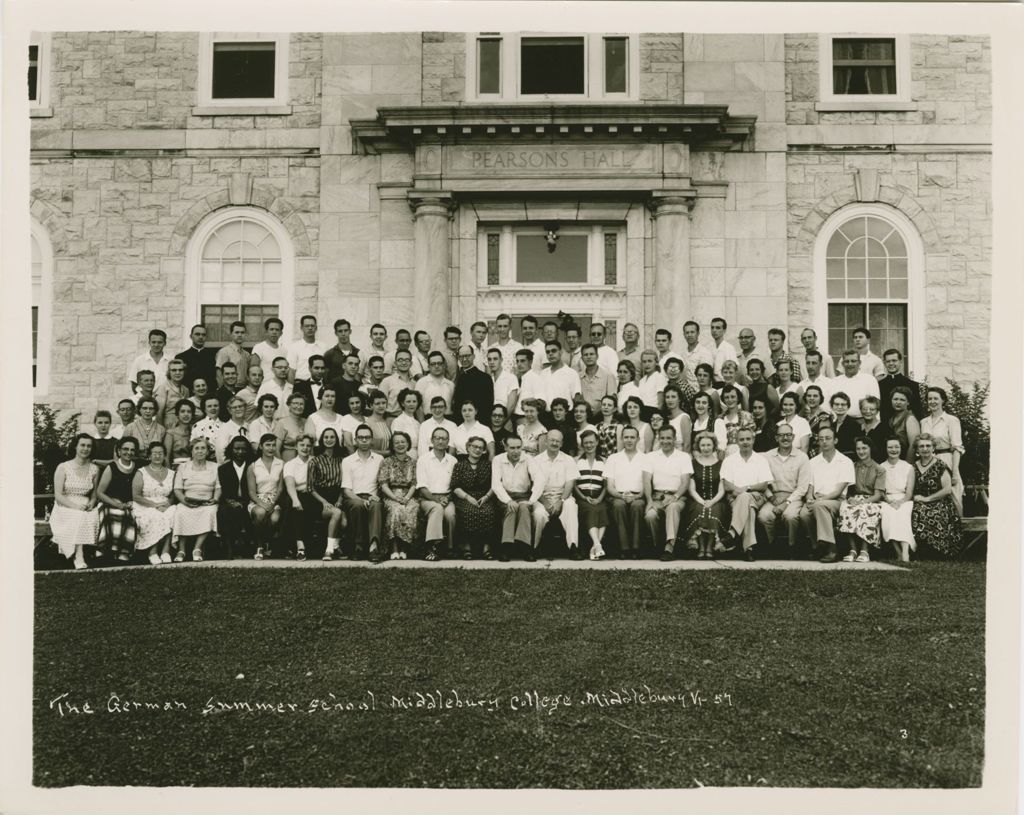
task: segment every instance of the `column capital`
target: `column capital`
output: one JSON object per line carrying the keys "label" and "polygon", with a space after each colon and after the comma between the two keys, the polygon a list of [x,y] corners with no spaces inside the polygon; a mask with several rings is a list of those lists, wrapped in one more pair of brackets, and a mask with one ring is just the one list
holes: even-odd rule
{"label": "column capital", "polygon": [[409,205],[413,212],[413,220],[426,215],[443,216],[450,219],[453,215],[456,205],[451,192],[439,190],[410,190],[407,195]]}
{"label": "column capital", "polygon": [[663,190],[653,191],[647,205],[655,218],[668,214],[683,214],[688,216],[696,202],[698,193],[696,189],[690,188],[673,190]]}

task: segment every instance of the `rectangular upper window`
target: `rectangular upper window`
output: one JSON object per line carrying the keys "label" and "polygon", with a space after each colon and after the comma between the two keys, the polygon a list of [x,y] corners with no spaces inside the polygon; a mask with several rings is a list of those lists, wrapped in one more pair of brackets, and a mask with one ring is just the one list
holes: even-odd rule
{"label": "rectangular upper window", "polygon": [[904,35],[834,35],[822,34],[819,40],[820,110],[901,110],[913,108],[910,93],[910,55],[908,38]]}
{"label": "rectangular upper window", "polygon": [[50,114],[48,109],[49,101],[50,34],[33,34],[30,38],[28,49],[28,69],[27,82],[31,116],[46,116]]}
{"label": "rectangular upper window", "polygon": [[200,49],[198,102],[200,106],[225,107],[280,106],[288,105],[288,35],[253,33],[209,33],[201,35]]}
{"label": "rectangular upper window", "polygon": [[527,285],[541,288],[555,286],[614,286],[625,273],[625,226],[620,223],[591,223],[573,222],[558,226],[557,238],[552,245],[545,225],[524,223],[481,225],[478,237],[479,266],[478,283],[482,286],[508,286]]}
{"label": "rectangular upper window", "polygon": [[614,34],[540,34],[488,32],[469,36],[467,42],[467,99],[475,101],[540,101],[637,100],[638,94],[639,60],[638,35]]}

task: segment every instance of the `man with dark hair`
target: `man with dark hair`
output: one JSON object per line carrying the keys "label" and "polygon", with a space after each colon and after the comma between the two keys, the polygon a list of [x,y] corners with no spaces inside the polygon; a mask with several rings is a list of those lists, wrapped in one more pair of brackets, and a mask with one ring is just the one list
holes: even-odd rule
{"label": "man with dark hair", "polygon": [[[395,358],[398,352],[404,350],[409,352],[411,361],[414,353],[411,351],[412,341],[412,336],[408,329],[402,328],[397,330],[394,337],[395,343],[395,349],[384,354],[385,373],[389,375],[395,371]],[[414,370],[410,366],[410,375],[414,380],[421,372]]]}
{"label": "man with dark hair", "polygon": [[818,346],[818,340],[816,332],[813,328],[807,327],[801,332],[800,339],[804,349],[805,358],[813,351],[818,353],[821,358],[821,371],[824,376],[830,379],[835,377],[836,373],[835,367],[832,359],[827,351],[822,351]]}
{"label": "man with dark hair", "polygon": [[496,347],[501,352],[503,369],[512,374],[516,374],[516,353],[524,347],[510,336],[511,318],[508,314],[501,313],[495,320],[495,329],[497,340],[492,347]]}
{"label": "man with dark hair", "polygon": [[[417,379],[427,375],[429,371],[429,355],[431,354],[432,340],[428,332],[421,329],[416,331],[413,337],[415,349],[413,356],[413,370]],[[418,369],[420,373],[415,373]]]}
{"label": "man with dark hair", "polygon": [[833,379],[821,373],[825,359],[820,351],[816,349],[809,349],[805,355],[806,377],[798,383],[802,393],[806,393],[808,386],[815,385],[821,389],[823,398],[821,403],[827,406],[830,402],[831,396],[835,389]]}
{"label": "man with dark hair", "polygon": [[216,362],[218,373],[218,383],[223,385],[223,367],[228,362],[233,363],[236,369],[237,381],[239,388],[246,384],[251,356],[250,352],[244,349],[243,344],[246,333],[246,328],[243,321],[233,321],[230,325],[230,342],[217,352]]}
{"label": "man with dark hair", "polygon": [[491,377],[475,367],[475,353],[472,345],[463,345],[458,350],[458,362],[459,368],[454,381],[454,389],[452,401],[453,409],[467,401],[472,402],[477,412],[477,418],[486,424],[490,411],[494,404],[494,383]]}
{"label": "man with dark hair", "polygon": [[263,380],[270,380],[273,376],[272,366],[274,358],[285,357],[287,362],[288,350],[287,344],[281,341],[284,325],[282,320],[276,317],[269,317],[264,323],[265,338],[254,346],[250,366],[254,363],[258,363],[263,371]]}
{"label": "man with dark hair", "polygon": [[871,333],[866,327],[858,327],[853,330],[852,334],[853,348],[857,351],[861,358],[860,371],[880,380],[885,374],[885,367],[883,361],[870,350],[870,343]]}
{"label": "man with dark hair", "polygon": [[[356,449],[354,454],[345,457],[342,462],[342,490],[344,497],[344,507],[354,544],[353,559],[362,559],[368,548],[371,561],[378,562],[383,558],[381,539],[383,515],[383,505],[379,495],[378,476],[383,457],[370,449],[373,438],[372,430],[366,424],[359,424],[354,433]],[[358,372],[358,356],[355,355],[356,363]]]}
{"label": "man with dark hair", "polygon": [[723,364],[728,361],[736,362],[739,367],[736,351],[733,345],[724,338],[727,328],[727,321],[721,317],[714,317],[710,323],[710,331],[715,344],[714,353],[714,378],[717,384],[722,382],[721,369]]}
{"label": "man with dark hair", "polygon": [[288,413],[287,402],[294,389],[293,384],[288,381],[288,374],[290,367],[287,359],[280,355],[273,360],[271,378],[263,382],[256,395],[257,400],[260,396],[268,393],[274,395],[278,402],[277,418],[283,418]]}
{"label": "man with dark hair", "polygon": [[581,350],[581,357],[583,368],[580,374],[580,383],[581,393],[593,417],[599,414],[601,402],[605,395],[616,395],[618,385],[616,376],[600,366],[598,362],[598,348],[592,343],[586,343]]}
{"label": "man with dark hair", "polygon": [[536,318],[530,314],[521,318],[520,322],[521,326],[522,346],[533,351],[534,355],[532,364],[533,370],[539,372],[544,366],[545,355],[544,350],[545,342],[537,336],[538,322]]}
{"label": "man with dark hair", "polygon": [[797,384],[802,378],[802,372],[799,364],[793,355],[788,352],[785,347],[786,333],[778,328],[773,328],[768,331],[768,341],[770,352],[769,358],[771,373],[768,378],[773,386],[778,387],[780,382],[776,369],[781,362],[788,361],[791,365],[791,380]]}
{"label": "man with dark hair", "polygon": [[[654,344],[658,357],[658,365],[664,371],[665,363],[668,357],[673,356],[678,357],[682,363],[681,355],[673,351],[671,346],[673,335],[667,328],[658,328],[655,332]],[[639,373],[640,367],[640,361],[639,357],[635,368]]]}
{"label": "man with dark hair", "polygon": [[435,397],[441,396],[453,412],[456,408],[453,403],[454,389],[454,383],[445,377],[445,362],[443,354],[437,350],[429,353],[428,362],[429,373],[418,380],[415,388],[421,393],[423,405],[430,405]]}
{"label": "man with dark hair", "polygon": [[345,358],[340,375],[333,379],[328,379],[329,384],[334,388],[336,396],[335,411],[342,415],[347,415],[350,411],[348,404],[350,396],[359,394],[362,383],[359,373],[360,362],[358,353],[350,353]]}
{"label": "man with dark hair", "polygon": [[251,447],[245,436],[239,435],[231,439],[227,451],[227,460],[219,466],[217,472],[220,485],[220,499],[217,513],[218,535],[224,548],[224,556],[229,559],[247,556],[248,553],[239,551],[248,539],[250,532],[248,506],[250,500],[247,483],[247,470],[249,466]]}
{"label": "man with dark hair", "polygon": [[598,353],[598,365],[614,374],[617,372],[619,357],[618,353],[612,348],[605,344],[606,332],[606,328],[604,324],[597,321],[591,322],[590,333],[590,341],[597,347]]}
{"label": "man with dark hair", "polygon": [[[323,355],[313,354],[306,363],[309,373],[309,379],[297,379],[294,383],[292,393],[302,395],[305,401],[303,416],[307,417],[320,408],[323,391],[327,383],[324,378],[326,371]],[[336,410],[340,415],[347,412],[347,399],[344,403],[336,399]],[[287,403],[283,408],[287,411]],[[279,402],[279,412],[282,407]]]}
{"label": "man with dark hair", "polygon": [[462,331],[458,326],[451,325],[444,329],[444,340],[445,346],[441,352],[444,356],[445,360],[445,373],[448,378],[454,381],[459,369],[458,356],[461,343]]}
{"label": "man with dark hair", "polygon": [[230,415],[228,407],[229,402],[243,386],[239,381],[239,373],[235,363],[226,360],[220,368],[222,383],[214,394],[219,400],[219,418],[222,423],[228,421]]}
{"label": "man with dark hair", "polygon": [[486,373],[489,369],[487,363],[487,353],[488,347],[487,343],[488,329],[487,324],[481,321],[477,321],[472,324],[470,331],[470,336],[471,344],[474,350],[474,365],[480,370]]}
{"label": "man with dark hair", "polygon": [[369,363],[371,358],[377,356],[381,357],[382,361],[386,353],[385,344],[388,335],[387,328],[380,322],[372,324],[369,334],[371,341],[371,346],[367,349],[363,350],[359,352],[360,360],[360,373],[364,384],[368,384],[370,380]]}
{"label": "man with dark hair", "polygon": [[316,339],[318,325],[316,316],[309,314],[301,316],[300,323],[301,337],[290,344],[287,356],[290,368],[289,377],[291,381],[306,380],[310,379],[309,360],[314,355],[323,355],[327,349],[327,344]]}
{"label": "man with dark hair", "polygon": [[920,384],[906,376],[903,370],[904,356],[898,349],[891,348],[884,351],[882,358],[886,373],[879,381],[879,386],[881,406],[881,413],[883,421],[887,421],[892,412],[891,399],[894,389],[902,385],[910,390],[909,407],[914,416],[920,420],[925,414],[920,395]]}
{"label": "man with dark hair", "polygon": [[154,373],[158,381],[162,381],[166,378],[167,368],[170,359],[164,352],[166,344],[166,332],[160,329],[154,329],[149,332],[148,339],[148,349],[130,361],[127,369],[126,380],[132,393],[137,390],[138,382],[138,371],[143,370],[149,370]]}
{"label": "man with dark hair", "polygon": [[323,352],[325,364],[327,369],[325,378],[330,382],[334,382],[342,376],[348,356],[355,354],[357,361],[356,376],[359,376],[359,349],[351,343],[351,323],[346,319],[342,318],[335,321],[334,328],[337,344]]}
{"label": "man with dark hair", "polygon": [[211,388],[216,382],[216,350],[205,346],[207,335],[207,328],[201,324],[195,324],[190,331],[191,347],[177,354],[174,358],[183,360],[186,366],[184,379],[184,383],[192,392],[195,379],[203,378]]}
{"label": "man with dark hair", "polygon": [[[387,412],[390,417],[398,417],[403,411],[399,397],[404,389],[415,389],[416,381],[411,374],[412,354],[408,348],[399,348],[394,353],[392,360],[394,368],[381,382],[380,389],[388,398]],[[385,361],[385,370],[388,365]]]}
{"label": "man with dark hair", "polygon": [[457,460],[449,453],[450,437],[446,427],[437,427],[430,434],[430,450],[416,459],[416,486],[420,499],[420,508],[426,520],[425,541],[427,548],[426,560],[435,561],[454,552],[454,535],[456,520],[456,507],[452,500],[451,477]]}
{"label": "man with dark hair", "polygon": [[683,331],[686,348],[681,355],[685,364],[685,374],[687,381],[693,389],[697,389],[696,369],[698,365],[703,364],[714,366],[714,356],[710,350],[699,343],[700,326],[695,320],[687,320],[683,326]]}
{"label": "man with dark hair", "polygon": [[565,346],[562,353],[563,364],[581,374],[583,369],[581,341],[582,335],[582,330],[577,324],[572,324],[566,328],[565,335]]}
{"label": "man with dark hair", "polygon": [[818,430],[819,453],[809,461],[809,483],[804,506],[799,515],[811,546],[824,551],[821,562],[832,563],[838,561],[835,538],[835,526],[842,498],[848,486],[856,481],[853,461],[835,449],[835,430],[828,424]]}

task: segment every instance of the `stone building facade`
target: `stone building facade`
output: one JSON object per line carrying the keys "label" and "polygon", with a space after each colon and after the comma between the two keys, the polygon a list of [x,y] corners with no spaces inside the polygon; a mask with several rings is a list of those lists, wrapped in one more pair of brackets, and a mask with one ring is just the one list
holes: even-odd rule
{"label": "stone building facade", "polygon": [[[203,319],[216,337],[230,319],[245,318],[255,343],[264,317],[278,314],[294,337],[302,314],[319,316],[320,338],[330,343],[333,320],[348,318],[356,345],[364,345],[371,324],[429,330],[439,348],[444,325],[494,319],[500,312],[602,319],[618,334],[626,321],[636,323],[649,346],[656,327],[669,327],[681,344],[683,320],[694,318],[705,328],[715,315],[727,318],[732,343],[741,327],[753,328],[763,349],[769,327],[782,327],[798,351],[800,329],[811,325],[834,354],[856,323],[872,326],[874,351],[900,346],[917,378],[988,379],[991,258],[989,41],[984,36],[881,36],[874,38],[877,62],[845,68],[843,39],[817,34],[581,34],[543,43],[525,35],[452,33],[225,35],[171,32],[57,32],[36,37],[31,169],[38,400],[89,412],[126,390],[126,364],[144,348],[149,328],[165,328],[171,353],[187,347],[189,327]],[[225,98],[214,83],[233,51],[248,48],[272,78],[262,98]],[[526,91],[537,47],[579,72],[580,87]],[[896,84],[886,95],[837,93],[834,81],[884,75]],[[543,250],[548,229],[560,235],[553,255]]]}

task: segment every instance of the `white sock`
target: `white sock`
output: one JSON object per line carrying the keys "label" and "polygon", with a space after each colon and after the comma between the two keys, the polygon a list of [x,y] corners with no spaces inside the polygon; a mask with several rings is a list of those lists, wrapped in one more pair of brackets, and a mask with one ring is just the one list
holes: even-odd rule
{"label": "white sock", "polygon": [[328,537],[327,540],[327,547],[328,551],[332,551],[338,548],[340,543],[340,539]]}

